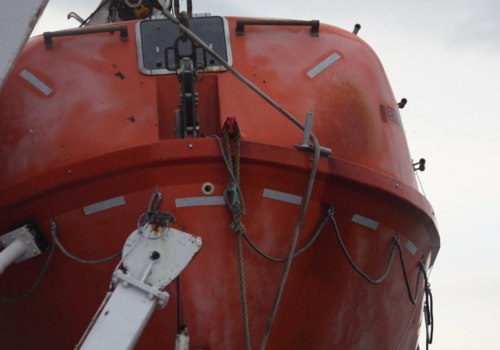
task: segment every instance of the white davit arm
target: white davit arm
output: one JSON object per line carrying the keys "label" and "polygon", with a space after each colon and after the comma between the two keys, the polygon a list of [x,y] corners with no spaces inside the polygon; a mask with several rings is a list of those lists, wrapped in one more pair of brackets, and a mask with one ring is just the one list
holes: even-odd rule
{"label": "white davit arm", "polygon": [[169,227],[161,228],[152,224],[147,224],[131,234],[125,244],[122,255],[123,259],[122,265],[115,270],[112,277],[112,284],[114,288],[105,299],[76,349],[87,350],[118,350],[133,349],[150,317],[157,306],[163,307],[168,303],[169,295],[162,290],[179,275],[202,247],[202,239]]}
{"label": "white davit arm", "polygon": [[0,89],[1,89],[20,52],[42,14],[49,0],[16,0],[2,3],[2,8],[0,12],[0,33],[2,33],[0,41]]}
{"label": "white davit arm", "polygon": [[36,241],[35,235],[37,234],[29,225],[25,225],[4,235],[0,236],[0,247],[4,246],[4,249],[0,251],[0,276],[5,270],[5,269],[15,262],[20,262],[39,255],[42,251]]}

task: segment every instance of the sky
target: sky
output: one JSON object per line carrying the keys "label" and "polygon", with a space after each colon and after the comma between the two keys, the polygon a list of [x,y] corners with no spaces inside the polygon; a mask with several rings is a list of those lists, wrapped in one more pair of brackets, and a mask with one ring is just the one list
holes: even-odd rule
{"label": "sky", "polygon": [[[282,18],[315,19],[349,30],[357,23],[363,25],[358,35],[376,51],[383,64],[397,99],[408,98],[408,104],[401,112],[413,159],[427,158],[427,170],[419,175],[426,195],[432,204],[437,216],[442,246],[430,278],[435,304],[435,335],[432,350],[500,350],[500,275],[497,271],[500,266],[500,213],[498,201],[500,193],[500,110],[494,103],[500,96],[500,1],[496,0],[411,0],[369,0],[347,1],[317,0],[302,1],[294,0],[279,1],[193,0],[194,12],[241,16],[261,16]],[[78,25],[75,21],[65,19],[68,12],[75,11],[85,18],[98,4],[100,0],[51,0],[35,32],[39,33]]]}

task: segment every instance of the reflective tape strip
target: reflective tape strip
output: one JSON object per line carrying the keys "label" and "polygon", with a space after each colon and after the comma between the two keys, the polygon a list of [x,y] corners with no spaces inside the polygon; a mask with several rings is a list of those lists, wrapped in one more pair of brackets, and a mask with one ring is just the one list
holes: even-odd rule
{"label": "reflective tape strip", "polygon": [[208,196],[206,197],[195,197],[179,198],[175,199],[175,204],[177,208],[185,207],[202,206],[227,205],[223,196]]}
{"label": "reflective tape strip", "polygon": [[410,254],[414,256],[416,253],[418,249],[412,241],[408,240],[405,246],[405,247],[410,253]]}
{"label": "reflective tape strip", "polygon": [[53,91],[53,89],[51,88],[42,81],[37,77],[27,70],[25,68],[22,72],[21,70],[20,76],[40,91],[46,96],[50,95]]}
{"label": "reflective tape strip", "polygon": [[332,64],[334,63],[342,57],[337,53],[334,53],[328,57],[316,66],[310,70],[307,74],[311,79],[315,77],[322,72]]}
{"label": "reflective tape strip", "polygon": [[302,201],[302,197],[288,193],[273,190],[269,189],[264,189],[263,193],[263,197],[288,203],[299,205],[300,205]]}
{"label": "reflective tape strip", "polygon": [[125,200],[123,196],[119,196],[111,199],[92,204],[83,208],[84,211],[86,215],[90,215],[99,212],[106,210],[126,204]]}
{"label": "reflective tape strip", "polygon": [[354,214],[351,221],[361,225],[369,228],[375,230],[378,228],[379,224],[379,222],[373,220],[366,217],[362,216],[358,214]]}

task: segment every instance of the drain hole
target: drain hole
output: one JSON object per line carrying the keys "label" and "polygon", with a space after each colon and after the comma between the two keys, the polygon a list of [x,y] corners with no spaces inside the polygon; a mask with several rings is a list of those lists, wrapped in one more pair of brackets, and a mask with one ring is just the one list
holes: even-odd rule
{"label": "drain hole", "polygon": [[208,182],[207,182],[203,184],[201,188],[202,189],[202,193],[207,196],[212,195],[214,191],[214,185],[212,183]]}

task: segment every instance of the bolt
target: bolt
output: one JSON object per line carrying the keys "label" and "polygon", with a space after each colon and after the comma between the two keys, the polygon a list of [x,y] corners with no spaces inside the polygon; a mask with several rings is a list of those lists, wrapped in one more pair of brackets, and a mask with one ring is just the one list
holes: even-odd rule
{"label": "bolt", "polygon": [[194,147],[193,144],[188,144],[188,148],[191,149],[195,148]]}
{"label": "bolt", "polygon": [[151,260],[155,261],[159,259],[160,257],[160,253],[156,251],[153,251],[150,257]]}
{"label": "bolt", "polygon": [[196,245],[199,247],[201,247],[203,243],[202,239],[199,237],[197,237],[195,241]]}
{"label": "bolt", "polygon": [[397,182],[395,186],[397,187],[395,188],[397,188],[401,187],[400,186]]}
{"label": "bolt", "polygon": [[72,173],[72,169],[68,169],[67,172],[68,175],[71,175]]}

